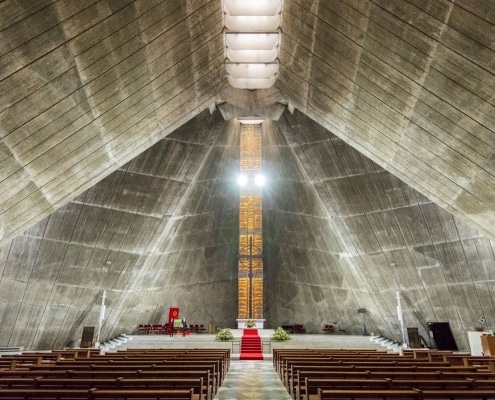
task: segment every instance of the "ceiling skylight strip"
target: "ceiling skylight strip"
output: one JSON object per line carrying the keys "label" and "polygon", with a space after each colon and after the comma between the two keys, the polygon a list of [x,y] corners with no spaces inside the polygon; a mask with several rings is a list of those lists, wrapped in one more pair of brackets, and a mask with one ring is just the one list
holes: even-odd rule
{"label": "ceiling skylight strip", "polygon": [[235,88],[252,89],[270,88],[275,81],[278,70],[278,60],[280,41],[280,27],[282,4],[282,0],[223,0],[226,55],[226,68],[230,84]]}

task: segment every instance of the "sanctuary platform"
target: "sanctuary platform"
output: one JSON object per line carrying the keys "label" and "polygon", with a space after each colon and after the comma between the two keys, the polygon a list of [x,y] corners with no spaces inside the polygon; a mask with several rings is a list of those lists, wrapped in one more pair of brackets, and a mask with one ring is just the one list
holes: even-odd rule
{"label": "sanctuary platform", "polygon": [[[101,344],[105,352],[111,352],[119,349],[138,348],[230,348],[232,360],[238,360],[240,353],[240,343],[243,332],[243,329],[230,329],[234,336],[234,340],[225,342],[215,341],[215,334],[204,334],[181,336],[183,335],[175,335],[171,337],[168,335],[128,335],[128,340],[118,343],[118,339],[113,339],[114,343],[105,342]],[[271,341],[270,338],[274,331],[273,329],[258,329],[258,334],[261,338],[263,355],[264,360],[272,360],[272,349],[277,348],[302,348],[300,349],[321,348],[378,349],[383,350],[387,348],[376,342],[376,338],[371,336],[349,335],[302,334],[293,334],[289,341],[281,342]]]}

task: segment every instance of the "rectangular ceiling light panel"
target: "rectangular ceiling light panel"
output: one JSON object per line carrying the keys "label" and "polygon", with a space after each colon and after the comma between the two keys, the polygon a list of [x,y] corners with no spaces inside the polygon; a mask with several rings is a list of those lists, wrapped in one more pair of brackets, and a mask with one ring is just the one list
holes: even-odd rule
{"label": "rectangular ceiling light panel", "polygon": [[224,12],[229,15],[238,16],[273,16],[281,13],[282,5],[282,0],[223,0],[224,6]]}
{"label": "rectangular ceiling light panel", "polygon": [[278,46],[279,42],[279,33],[236,33],[228,32],[225,34],[225,38],[227,49],[242,50],[276,50]]}
{"label": "rectangular ceiling light panel", "polygon": [[226,55],[226,68],[230,84],[236,88],[258,89],[271,87],[275,81],[278,70],[278,58],[280,43],[280,29],[282,5],[282,0],[223,0]]}
{"label": "rectangular ceiling light panel", "polygon": [[230,84],[235,88],[252,90],[257,89],[268,89],[272,87],[275,81],[275,76],[273,76],[268,79],[243,78],[234,78],[229,75],[228,78]]}
{"label": "rectangular ceiling light panel", "polygon": [[232,16],[225,14],[225,26],[229,31],[238,32],[275,32],[280,26],[280,15],[272,16]]}
{"label": "rectangular ceiling light panel", "polygon": [[277,60],[277,49],[263,50],[238,50],[227,48],[227,57],[230,62],[236,63],[275,63]]}
{"label": "rectangular ceiling light panel", "polygon": [[265,64],[262,63],[258,64],[227,64],[227,70],[230,76],[234,78],[246,78],[267,79],[275,75],[277,67],[277,64]]}

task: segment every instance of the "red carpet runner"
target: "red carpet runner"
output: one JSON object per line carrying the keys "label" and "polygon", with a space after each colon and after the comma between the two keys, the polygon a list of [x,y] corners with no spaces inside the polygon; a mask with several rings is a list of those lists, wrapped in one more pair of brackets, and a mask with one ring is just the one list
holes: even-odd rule
{"label": "red carpet runner", "polygon": [[240,354],[240,360],[263,360],[262,348],[262,344],[261,339],[258,334],[258,330],[249,328],[243,330],[243,335],[241,339]]}

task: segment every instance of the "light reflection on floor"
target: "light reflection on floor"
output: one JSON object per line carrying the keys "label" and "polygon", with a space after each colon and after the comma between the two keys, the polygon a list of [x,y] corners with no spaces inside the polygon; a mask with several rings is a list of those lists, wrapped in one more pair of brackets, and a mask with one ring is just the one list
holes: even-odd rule
{"label": "light reflection on floor", "polygon": [[271,360],[257,361],[239,361],[231,360],[230,368],[225,378],[214,399],[217,400],[243,400],[247,399],[266,400],[292,400],[275,371]]}

